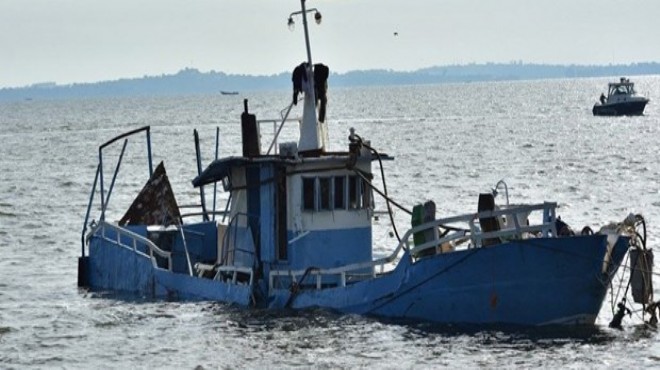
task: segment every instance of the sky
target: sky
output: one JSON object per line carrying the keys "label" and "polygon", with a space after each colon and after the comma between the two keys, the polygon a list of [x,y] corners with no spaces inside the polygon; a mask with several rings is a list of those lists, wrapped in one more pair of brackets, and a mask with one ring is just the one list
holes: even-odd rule
{"label": "sky", "polygon": [[[268,75],[289,71],[306,59],[301,17],[293,17],[297,27],[291,32],[286,24],[289,14],[301,9],[298,0],[0,0],[0,87],[16,87],[45,82],[62,84],[91,82],[175,73],[184,68],[239,74]],[[624,64],[642,62],[660,62],[660,0],[322,0],[306,0],[306,8],[316,8],[324,15],[321,25],[309,24],[313,61],[328,65],[331,71],[343,73],[351,70],[382,69],[409,71],[432,66],[475,63],[521,61],[527,63],[568,64]]]}

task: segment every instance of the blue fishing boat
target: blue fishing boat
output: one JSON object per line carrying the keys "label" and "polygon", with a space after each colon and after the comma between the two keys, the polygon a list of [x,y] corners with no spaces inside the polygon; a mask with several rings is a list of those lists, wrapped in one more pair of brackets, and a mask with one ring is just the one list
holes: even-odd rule
{"label": "blue fishing boat", "polygon": [[[539,325],[560,324],[594,324],[614,275],[629,251],[636,253],[634,271],[642,271],[643,284],[632,287],[648,306],[653,303],[648,272],[652,256],[646,246],[646,226],[641,215],[626,216],[623,221],[593,232],[587,227],[577,234],[557,216],[557,203],[511,205],[505,182],[497,183],[494,191],[481,194],[474,210],[452,217],[437,217],[434,202],[426,201],[408,209],[390,197],[382,174],[382,184],[375,183],[372,164],[377,161],[382,172],[385,162],[394,160],[351,128],[344,151],[329,152],[325,117],[325,80],[328,67],[312,63],[306,16],[312,11],[317,22],[322,18],[316,9],[307,9],[301,0],[301,9],[290,16],[303,18],[308,61],[295,68],[293,75],[294,95],[271,142],[261,144],[260,123],[245,99],[241,118],[242,154],[218,158],[202,168],[198,136],[195,130],[198,172],[191,184],[200,191],[201,219],[190,220],[177,203],[163,164],[152,166],[151,127],[143,127],[115,137],[99,147],[99,161],[81,236],[82,249],[78,264],[80,285],[95,291],[127,292],[155,298],[221,301],[241,306],[275,309],[304,309],[313,307],[378,317],[439,323]],[[106,220],[106,212],[127,142],[137,136],[146,136],[148,170],[145,186],[119,221]],[[372,226],[376,196],[384,199],[390,218],[394,207],[410,213],[412,227],[397,237],[388,256],[374,257]],[[277,143],[278,136],[301,95],[303,107],[298,141]],[[106,173],[108,146],[124,142],[109,188]],[[225,206],[210,205],[210,187],[215,200],[217,184],[229,195]],[[97,193],[100,199],[100,214],[91,221],[91,213]],[[622,300],[624,314],[629,304]]]}

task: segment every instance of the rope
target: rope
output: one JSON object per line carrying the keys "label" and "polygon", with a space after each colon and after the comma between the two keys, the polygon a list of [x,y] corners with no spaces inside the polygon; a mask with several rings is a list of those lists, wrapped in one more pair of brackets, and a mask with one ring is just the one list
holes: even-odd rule
{"label": "rope", "polygon": [[[644,279],[644,286],[648,288],[652,284],[652,275],[660,275],[650,270],[642,270],[637,267],[641,263],[645,266],[649,265],[646,259],[646,243],[647,237],[645,220],[641,214],[636,214],[631,221],[629,215],[623,223],[634,228],[634,237],[631,241],[633,246],[642,253],[640,257],[642,261],[635,261],[635,269],[629,268],[628,265],[630,254],[628,253],[622,269],[624,274],[629,270],[629,274],[625,290],[621,302],[617,304],[617,311],[615,312],[614,304],[619,298],[622,286],[625,280],[623,275],[619,281],[619,286],[615,296],[612,283],[610,283],[611,287],[611,307],[614,317],[608,326],[620,329],[622,320],[626,313],[631,317],[633,312],[640,319],[638,311],[632,311],[627,305],[627,298],[630,287],[632,284],[633,270],[640,270]],[[646,324],[644,320],[644,313],[647,312],[647,308],[652,308],[651,315],[651,324],[655,324],[654,320],[657,321],[654,310],[658,302],[653,302],[653,291],[650,291],[650,299],[652,303],[648,307],[644,302],[642,305],[641,314],[641,320]],[[642,233],[638,232],[641,226]]]}
{"label": "rope", "polygon": [[[356,138],[358,144],[366,148],[375,154],[379,162],[380,170],[383,183],[383,192],[372,184],[370,179],[364,174],[364,172],[357,168],[352,168],[354,172],[364,180],[370,187],[373,190],[385,199],[391,224],[398,241],[401,241],[399,234],[394,221],[392,208],[391,205],[395,206],[409,215],[413,215],[413,212],[392,199],[388,194],[386,182],[386,178],[383,167],[381,154],[375,149],[362,141],[362,139],[358,134],[353,134]],[[438,227],[445,228],[444,235],[451,230],[458,231],[469,231],[469,230],[443,225],[438,225]]]}
{"label": "rope", "polygon": [[[359,144],[363,146],[374,153],[379,161],[379,165],[381,173],[381,176],[383,184],[384,197],[386,201],[386,205],[388,210],[388,214],[395,234],[398,242],[402,242],[395,224],[392,209],[390,203],[390,199],[388,195],[384,170],[380,153],[376,150],[367,144],[363,142],[361,138],[356,135],[359,140]],[[371,183],[368,180],[367,183]],[[413,214],[410,211],[409,214]]]}
{"label": "rope", "polygon": [[300,290],[300,286],[304,280],[310,272],[316,270],[320,270],[316,267],[308,267],[298,281],[298,282],[293,281],[289,289],[291,293],[285,305],[285,308],[290,308],[290,307],[294,300]]}
{"label": "rope", "polygon": [[[350,168],[368,184],[372,190],[376,192],[385,199],[389,217],[395,234],[399,243],[401,240],[394,221],[392,206],[393,205],[412,216],[412,212],[389,197],[387,190],[386,180],[382,162],[382,158],[380,154],[377,150],[365,143],[359,135],[352,133],[351,140],[359,145],[364,147],[374,153],[379,163],[383,185],[383,192],[373,185],[368,177],[360,170],[350,165],[346,166]],[[619,297],[624,279],[620,279],[616,295],[614,295],[613,282],[613,278],[609,281],[611,296],[611,309],[614,314],[614,318],[610,324],[613,327],[620,327],[620,323],[625,313],[632,314],[632,311],[626,307],[626,297],[630,288],[632,279],[632,274],[631,272],[622,300],[618,305],[618,312],[615,313],[614,303]],[[470,253],[459,260],[434,274],[429,277],[394,296],[390,297],[380,304],[367,312],[371,312],[397,299],[430,280],[448,271],[474,254],[482,248],[477,248]],[[647,236],[645,220],[642,215],[636,214],[632,223],[634,228],[634,242],[640,241],[642,245],[642,250],[646,252],[646,240]],[[528,239],[527,242],[537,247],[546,249],[580,258],[602,262],[600,258],[586,257],[582,254],[574,253],[550,247],[541,243],[535,243],[532,239]],[[623,268],[624,273],[628,269],[629,254],[626,254],[626,259]],[[652,276],[660,276],[660,273],[656,273],[652,271],[643,271],[650,274],[648,279]],[[297,292],[293,292],[286,306],[288,306]],[[448,231],[455,228],[439,225]],[[608,268],[614,266],[611,257]],[[593,234],[593,231],[588,227],[582,230],[588,229],[589,234]],[[642,230],[642,235],[636,230],[641,226]],[[306,270],[303,278],[307,275],[308,271]],[[647,309],[644,304],[643,312]],[[647,258],[644,253],[642,258]],[[629,217],[623,222],[629,221]],[[650,293],[652,298],[653,292]]]}

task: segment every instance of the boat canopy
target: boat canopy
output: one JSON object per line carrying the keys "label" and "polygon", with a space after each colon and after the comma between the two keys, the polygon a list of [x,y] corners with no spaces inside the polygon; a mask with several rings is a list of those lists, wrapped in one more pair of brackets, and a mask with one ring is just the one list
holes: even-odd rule
{"label": "boat canopy", "polygon": [[609,83],[608,86],[608,95],[632,95],[636,94],[634,87],[634,83],[630,82],[630,80],[622,77],[619,82]]}
{"label": "boat canopy", "polygon": [[197,187],[223,180],[225,178],[229,176],[231,168],[244,165],[249,162],[253,162],[249,159],[244,157],[227,157],[221,159],[215,160],[199,175],[193,179],[192,184]]}

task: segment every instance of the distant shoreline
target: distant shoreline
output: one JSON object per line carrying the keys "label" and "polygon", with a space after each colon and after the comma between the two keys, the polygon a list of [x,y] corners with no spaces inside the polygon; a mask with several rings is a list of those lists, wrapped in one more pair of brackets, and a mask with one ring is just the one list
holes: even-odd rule
{"label": "distant shoreline", "polygon": [[[239,75],[213,71],[201,72],[195,69],[186,68],[174,74],[88,83],[79,83],[60,85],[50,82],[39,83],[24,87],[6,88],[0,89],[0,101],[94,97],[165,96],[220,93],[220,91],[241,91],[276,90],[290,88],[291,80],[290,73],[286,72],[268,76]],[[594,65],[569,65],[527,64],[520,62],[493,63],[441,66],[426,68],[408,72],[388,70],[365,70],[342,73],[331,73],[329,83],[334,87],[408,85],[466,82],[503,81],[571,78],[612,77],[646,75],[660,75],[660,63],[655,62],[600,66]]]}

